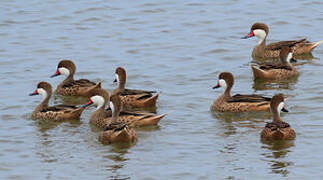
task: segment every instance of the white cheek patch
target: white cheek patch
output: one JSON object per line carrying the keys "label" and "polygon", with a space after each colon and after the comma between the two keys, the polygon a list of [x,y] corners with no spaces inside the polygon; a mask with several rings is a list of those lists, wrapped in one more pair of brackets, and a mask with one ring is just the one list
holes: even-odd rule
{"label": "white cheek patch", "polygon": [[64,75],[67,76],[71,75],[70,74],[70,72],[67,68],[61,67],[62,68],[58,68],[59,72]]}
{"label": "white cheek patch", "polygon": [[219,81],[220,86],[224,88],[225,90],[227,88],[227,84],[226,84],[225,80],[221,79]]}
{"label": "white cheek patch", "polygon": [[281,111],[284,107],[284,102],[282,102],[278,105],[277,109],[279,116]]}
{"label": "white cheek patch", "polygon": [[261,44],[262,42],[266,37],[266,32],[264,30],[260,29],[255,29],[257,30],[253,30],[253,32],[255,35],[259,40],[258,44]]}
{"label": "white cheek patch", "polygon": [[113,103],[111,102],[110,101],[109,105],[111,109],[112,113],[114,113],[115,109]]}
{"label": "white cheek patch", "polygon": [[119,75],[117,74],[115,74],[115,76],[118,84],[120,82],[119,79]]}
{"label": "white cheek patch", "polygon": [[97,95],[92,97],[91,98],[91,99],[93,103],[93,104],[97,106],[97,109],[101,108],[104,104],[104,98],[101,96]]}
{"label": "white cheek patch", "polygon": [[42,88],[38,88],[37,91],[43,98],[42,100],[44,100],[47,96],[47,92]]}
{"label": "white cheek patch", "polygon": [[289,52],[286,60],[289,64],[290,62],[290,61],[292,58],[292,53],[290,51],[290,54]]}

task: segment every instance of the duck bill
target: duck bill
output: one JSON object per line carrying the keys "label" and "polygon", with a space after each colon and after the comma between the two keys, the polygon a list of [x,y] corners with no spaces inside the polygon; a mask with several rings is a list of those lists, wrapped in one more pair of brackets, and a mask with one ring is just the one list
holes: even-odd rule
{"label": "duck bill", "polygon": [[219,83],[217,85],[212,88],[213,89],[220,88],[221,87]]}
{"label": "duck bill", "polygon": [[284,112],[289,112],[284,106],[281,111]]}
{"label": "duck bill", "polygon": [[290,62],[295,63],[298,61],[293,57],[290,59]]}
{"label": "duck bill", "polygon": [[90,99],[87,103],[80,106],[81,108],[85,108],[93,104],[93,101]]}
{"label": "duck bill", "polygon": [[50,76],[50,78],[52,78],[60,75],[60,73],[58,69],[57,69],[56,73]]}
{"label": "duck bill", "polygon": [[38,95],[39,94],[37,90],[33,91],[35,92],[29,94],[29,96],[31,96]]}
{"label": "duck bill", "polygon": [[245,39],[253,37],[254,35],[253,31],[252,30],[249,34],[241,38],[241,39]]}

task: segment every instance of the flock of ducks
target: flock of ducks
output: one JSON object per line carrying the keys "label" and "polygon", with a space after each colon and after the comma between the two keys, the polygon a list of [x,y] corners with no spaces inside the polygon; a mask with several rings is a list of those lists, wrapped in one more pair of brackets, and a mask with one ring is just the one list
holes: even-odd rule
{"label": "flock of ducks", "polygon": [[96,110],[90,115],[90,123],[97,126],[99,128],[103,129],[99,136],[99,141],[104,144],[108,144],[118,142],[134,142],[137,140],[137,136],[134,127],[150,126],[157,125],[160,120],[168,114],[157,115],[147,112],[142,112],[132,111],[138,108],[151,108],[156,107],[156,103],[159,96],[155,91],[150,91],[127,89],[125,88],[126,82],[126,72],[124,68],[118,67],[115,72],[116,78],[114,82],[118,83],[118,86],[110,95],[109,92],[101,87],[101,82],[95,83],[86,79],[74,80],[74,75],[76,71],[76,65],[70,60],[63,60],[58,63],[56,73],[50,77],[62,75],[66,76],[65,80],[58,85],[55,92],[60,95],[67,96],[81,96],[89,98],[88,102],[79,106],[61,105],[49,106],[48,103],[52,93],[52,88],[50,84],[46,82],[42,82],[38,83],[36,90],[29,95],[40,95],[44,98],[34,110],[32,114],[32,119],[43,119],[58,121],[75,119],[79,119],[84,109],[92,105],[96,106]]}
{"label": "flock of ducks", "polygon": [[[36,107],[32,113],[32,119],[47,119],[58,121],[73,119],[79,119],[83,111],[88,107],[92,105],[96,106],[90,117],[90,123],[102,129],[98,138],[101,143],[106,144],[121,142],[129,142],[134,143],[137,139],[137,135],[134,129],[136,127],[157,125],[161,119],[168,114],[157,115],[147,111],[136,111],[136,109],[155,108],[159,94],[155,91],[135,90],[126,88],[126,72],[124,68],[118,67],[115,72],[116,78],[114,82],[118,83],[118,87],[114,89],[111,94],[106,90],[101,87],[101,82],[95,83],[86,79],[74,80],[74,75],[76,71],[76,65],[70,60],[61,60],[58,65],[56,72],[52,77],[63,75],[67,78],[57,86],[55,93],[64,96],[80,96],[89,98],[88,102],[79,106],[63,105],[48,106],[52,92],[52,88],[50,84],[46,82],[42,82],[38,83],[36,90],[29,95],[41,95],[43,98],[40,104]],[[271,112],[273,117],[273,121],[266,124],[261,133],[261,138],[269,140],[281,140],[294,139],[296,136],[295,131],[291,128],[289,124],[283,121],[280,116],[281,111],[288,112],[284,106],[284,98],[283,94],[277,94],[272,97],[264,97],[260,95],[253,94],[247,95],[238,94],[231,96],[231,90],[234,84],[234,76],[229,72],[222,72],[218,77],[218,84],[212,88],[225,88],[224,93],[214,100],[210,110],[222,112],[241,112],[258,111]],[[253,50],[252,56],[255,60],[272,59],[273,61],[265,63],[259,61],[257,65],[252,65],[251,68],[255,79],[277,80],[288,79],[299,75],[298,71],[291,63],[296,61],[293,56],[308,54],[323,41],[311,43],[304,39],[292,41],[282,41],[266,45],[266,40],[269,30],[268,26],[263,23],[256,23],[252,25],[249,35],[242,38],[249,38],[255,36],[260,40]],[[278,57],[281,62],[274,62]]]}

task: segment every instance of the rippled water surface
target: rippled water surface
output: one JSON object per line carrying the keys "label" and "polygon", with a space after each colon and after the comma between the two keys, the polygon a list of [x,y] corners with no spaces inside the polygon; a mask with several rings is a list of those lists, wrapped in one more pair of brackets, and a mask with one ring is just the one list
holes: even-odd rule
{"label": "rippled water surface", "polygon": [[[282,83],[268,84],[254,83],[250,67],[252,47],[257,43],[256,39],[243,40],[239,38],[247,34],[251,25],[257,21],[266,22],[270,27],[269,41],[296,39],[306,37],[311,41],[322,40],[323,5],[321,1],[293,0],[241,1],[236,0],[220,1],[182,1],[150,1],[146,0],[104,1],[94,1],[76,0],[72,1],[38,0],[23,1],[13,0],[1,0],[0,5],[0,87],[0,125],[0,179],[7,179],[140,179],[250,179],[279,178],[301,179],[314,176],[323,178],[322,168],[323,106],[323,45],[314,50],[314,61],[303,60],[298,67],[301,75],[296,79]],[[170,112],[156,127],[138,129],[139,140],[133,147],[113,146],[103,146],[97,141],[98,131],[88,123],[93,108],[84,111],[80,121],[57,123],[35,121],[30,119],[31,113],[41,98],[28,96],[35,88],[39,81],[49,81],[55,88],[63,77],[49,78],[55,71],[60,59],[73,59],[77,67],[76,78],[87,78],[94,81],[103,81],[104,89],[113,90],[114,70],[117,66],[124,66],[128,73],[128,87],[157,90],[160,92],[157,114]],[[257,93],[271,96],[276,93],[282,92],[288,97],[287,106],[291,113],[283,113],[283,119],[291,124],[298,136],[295,141],[269,143],[260,141],[259,134],[266,122],[270,121],[270,114],[212,114],[209,109],[212,102],[223,91],[210,89],[217,83],[217,75],[223,71],[231,71],[236,77],[233,93]],[[61,97],[56,97],[51,100],[51,104],[62,103]]]}

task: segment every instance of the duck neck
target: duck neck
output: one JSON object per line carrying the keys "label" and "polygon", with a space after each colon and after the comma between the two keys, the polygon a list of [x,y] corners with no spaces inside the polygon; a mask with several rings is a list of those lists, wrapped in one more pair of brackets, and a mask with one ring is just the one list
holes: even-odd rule
{"label": "duck neck", "polygon": [[106,106],[101,106],[101,107],[95,110],[91,115],[91,119],[103,119],[107,117],[107,113],[104,108]]}
{"label": "duck neck", "polygon": [[266,37],[262,38],[259,38],[258,45],[260,47],[261,47],[265,48],[266,44]]}
{"label": "duck neck", "polygon": [[41,102],[35,109],[35,111],[39,112],[47,108],[48,108],[49,98],[50,100],[51,94],[52,93],[46,92],[48,93],[44,96],[43,97],[42,101]]}
{"label": "duck neck", "polygon": [[120,80],[118,87],[119,90],[124,90],[125,88],[126,80]]}
{"label": "duck neck", "polygon": [[282,122],[282,120],[280,116],[280,113],[277,108],[271,108],[272,113],[273,117],[273,122]]}
{"label": "duck neck", "polygon": [[232,85],[228,85],[224,92],[225,99],[226,98],[231,98],[231,91]]}
{"label": "duck neck", "polygon": [[74,81],[74,72],[71,72],[61,84],[62,85],[64,85]]}
{"label": "duck neck", "polygon": [[117,122],[119,117],[120,111],[116,109],[116,111],[115,109],[112,113],[112,120],[113,122]]}

